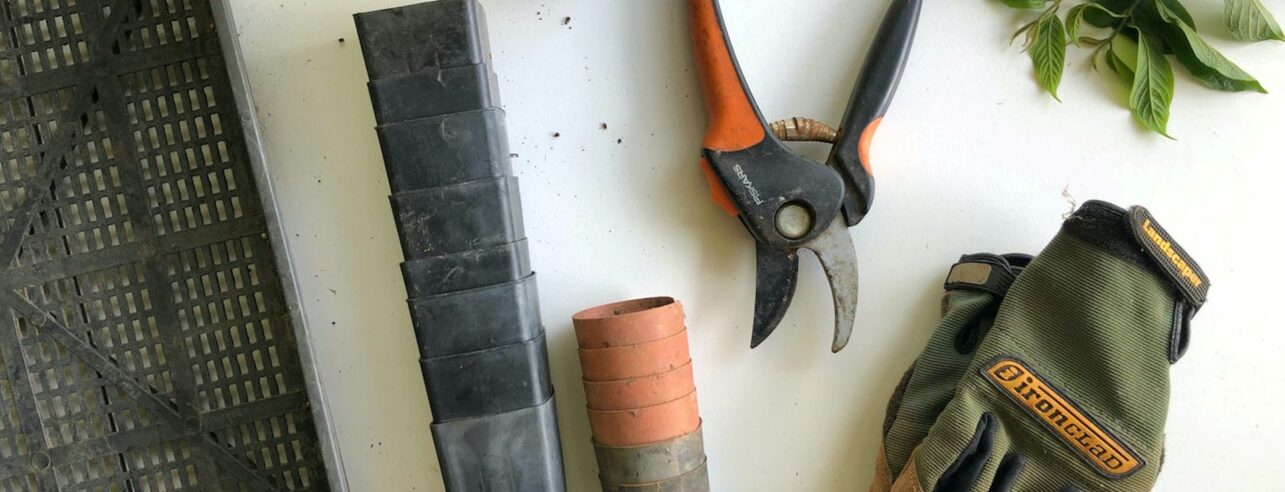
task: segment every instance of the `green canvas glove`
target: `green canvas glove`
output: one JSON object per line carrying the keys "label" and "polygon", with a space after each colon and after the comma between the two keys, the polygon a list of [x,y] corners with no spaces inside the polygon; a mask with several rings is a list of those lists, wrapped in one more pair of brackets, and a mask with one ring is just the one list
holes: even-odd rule
{"label": "green canvas glove", "polygon": [[883,427],[883,446],[876,465],[876,476],[872,492],[886,492],[914,449],[922,440],[954,394],[955,388],[969,365],[978,346],[993,322],[1001,300],[1023,267],[1031,261],[1030,255],[1012,254],[1008,255],[977,254],[963,256],[951,269],[944,286],[941,317],[925,349],[904,375],[889,404]]}
{"label": "green canvas glove", "polygon": [[891,491],[971,491],[980,492],[1098,490],[1150,491],[1159,473],[1169,393],[1169,365],[1177,361],[1187,347],[1190,319],[1204,302],[1210,282],[1201,270],[1142,207],[1127,211],[1103,202],[1089,202],[1066,221],[1060,233],[1014,282],[1000,306],[994,323],[961,375],[953,395],[897,475]]}

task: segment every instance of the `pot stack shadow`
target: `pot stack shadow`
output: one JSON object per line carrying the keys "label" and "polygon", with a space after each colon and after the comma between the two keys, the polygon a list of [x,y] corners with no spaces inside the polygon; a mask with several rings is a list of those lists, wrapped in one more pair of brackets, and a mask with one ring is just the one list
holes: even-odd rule
{"label": "pot stack shadow", "polygon": [[430,426],[447,491],[559,491],[565,489],[559,437],[535,280],[528,257],[517,179],[512,176],[507,138],[495,75],[488,65],[490,56],[482,9],[475,0],[445,0],[355,15],[355,20],[370,81],[369,89],[378,126],[377,131],[392,194],[390,198],[405,259],[402,270],[434,423]]}
{"label": "pot stack shadow", "polygon": [[588,414],[604,492],[647,491],[680,492],[704,492],[709,490],[699,411],[682,305],[673,299],[661,297],[625,301],[584,310],[573,316],[583,374]]}

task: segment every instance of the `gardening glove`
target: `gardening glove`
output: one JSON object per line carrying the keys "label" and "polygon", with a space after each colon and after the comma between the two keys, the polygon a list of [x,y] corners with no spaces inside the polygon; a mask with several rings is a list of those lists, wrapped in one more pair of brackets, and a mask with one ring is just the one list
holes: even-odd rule
{"label": "gardening glove", "polygon": [[1062,230],[1011,286],[994,321],[948,403],[893,483],[893,491],[1143,491],[1152,489],[1160,469],[1169,393],[1169,365],[1178,361],[1188,345],[1190,320],[1205,300],[1210,280],[1143,207],[1127,210],[1096,200],[1085,204],[1063,224]]}
{"label": "gardening glove", "polygon": [[978,346],[993,322],[1001,300],[1020,272],[1032,259],[1029,255],[1012,254],[1008,255],[977,254],[963,256],[951,269],[945,282],[940,319],[923,352],[905,373],[889,403],[883,426],[883,445],[876,464],[876,476],[871,492],[886,492],[914,449],[922,440],[943,409],[953,396],[955,388],[968,366]]}

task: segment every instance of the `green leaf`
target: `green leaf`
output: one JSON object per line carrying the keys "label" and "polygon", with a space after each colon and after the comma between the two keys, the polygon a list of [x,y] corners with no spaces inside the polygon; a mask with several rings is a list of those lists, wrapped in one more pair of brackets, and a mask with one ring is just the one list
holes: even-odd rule
{"label": "green leaf", "polygon": [[1112,40],[1112,47],[1111,51],[1118,61],[1122,62],[1131,73],[1136,71],[1137,63],[1138,46],[1136,42],[1126,37],[1118,36]]}
{"label": "green leaf", "polygon": [[[1038,18],[1036,21],[1033,21],[1025,25],[1020,28],[1015,32],[1010,40],[1010,44],[1017,39],[1020,35],[1029,31],[1037,26],[1039,22]],[[1028,35],[1027,39],[1023,46],[1024,48],[1029,46],[1032,37]]]}
{"label": "green leaf", "polygon": [[1118,74],[1119,78],[1123,81],[1126,86],[1130,87],[1132,86],[1135,74],[1132,69],[1113,52],[1108,52],[1107,55],[1108,64],[1114,73]]}
{"label": "green leaf", "polygon": [[1196,25],[1192,16],[1178,0],[1155,0],[1157,10],[1162,11],[1162,17],[1165,17],[1164,11],[1168,11],[1168,15],[1177,17],[1184,23],[1189,26],[1195,31]]}
{"label": "green leaf", "polygon": [[1005,5],[1017,9],[1034,9],[1043,8],[1047,4],[1048,0],[1002,0]]}
{"label": "green leaf", "polygon": [[1130,39],[1122,36],[1118,36],[1112,40],[1112,46],[1106,53],[1108,63],[1115,73],[1119,74],[1126,86],[1132,87],[1137,64],[1137,54],[1138,48],[1137,44]]}
{"label": "green leaf", "polygon": [[1079,34],[1079,30],[1084,21],[1084,15],[1091,9],[1107,16],[1119,19],[1124,17],[1115,13],[1096,3],[1085,3],[1072,8],[1067,12],[1066,27],[1068,36],[1079,46],[1083,45],[1084,40]]}
{"label": "green leaf", "polygon": [[1138,41],[1137,57],[1130,97],[1130,107],[1136,119],[1144,126],[1171,139],[1167,132],[1167,125],[1170,114],[1170,105],[1172,101],[1174,80],[1171,66],[1159,48],[1160,41],[1142,34]]}
{"label": "green leaf", "polygon": [[1237,92],[1251,90],[1266,93],[1265,88],[1253,77],[1228,59],[1202,39],[1195,30],[1170,9],[1161,4],[1158,9],[1161,17],[1173,28],[1166,30],[1165,37],[1179,61],[1190,73],[1209,87],[1217,90]]}
{"label": "green leaf", "polygon": [[1251,41],[1274,40],[1285,41],[1285,34],[1270,12],[1257,0],[1225,0],[1224,20],[1226,25],[1236,39],[1244,41]]}
{"label": "green leaf", "polygon": [[1066,36],[1061,19],[1055,15],[1045,15],[1039,21],[1036,27],[1031,30],[1029,36],[1032,41],[1029,51],[1030,56],[1033,62],[1036,77],[1040,85],[1056,99],[1060,100],[1057,93],[1065,66],[1066,42]]}
{"label": "green leaf", "polygon": [[1095,9],[1084,12],[1084,19],[1091,25],[1101,28],[1113,27],[1131,6],[1135,0],[1092,0],[1092,4],[1102,7],[1102,10]]}

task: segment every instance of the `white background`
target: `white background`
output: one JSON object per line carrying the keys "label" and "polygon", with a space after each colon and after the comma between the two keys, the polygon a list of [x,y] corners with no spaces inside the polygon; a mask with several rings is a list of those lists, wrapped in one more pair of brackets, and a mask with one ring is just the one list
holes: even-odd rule
{"label": "white background", "polygon": [[[1281,323],[1281,218],[1285,126],[1285,43],[1244,44],[1232,41],[1219,22],[1220,0],[1187,0],[1203,33],[1277,94],[1223,94],[1206,90],[1179,73],[1170,141],[1144,132],[1130,119],[1119,85],[1088,67],[1083,50],[1072,50],[1060,104],[1037,90],[1027,58],[1007,39],[1024,18],[991,0],[927,1],[913,58],[873,150],[879,190],[873,214],[852,232],[860,256],[862,295],[855,336],[845,352],[830,355],[831,307],[825,280],[815,259],[806,256],[794,304],[777,333],[756,351],[748,350],[754,284],[753,243],[739,224],[712,205],[696,161],[705,119],[689,51],[685,9],[681,1],[484,1],[524,208],[548,334],[568,483],[573,492],[598,489],[569,315],[584,307],[627,298],[672,294],[686,307],[712,483],[716,491],[851,491],[868,486],[886,398],[931,331],[945,270],[962,252],[1039,252],[1070,208],[1067,197],[1146,205],[1205,267],[1215,286],[1196,322],[1192,350],[1174,369],[1166,461],[1158,490],[1280,490],[1285,487],[1285,418],[1285,323]],[[428,427],[430,420],[398,266],[401,261],[352,13],[394,6],[406,0],[233,0],[277,190],[352,490],[442,490]],[[886,2],[725,0],[723,10],[743,70],[768,119],[800,115],[836,122]],[[1285,16],[1285,0],[1264,0],[1279,16]]]}

